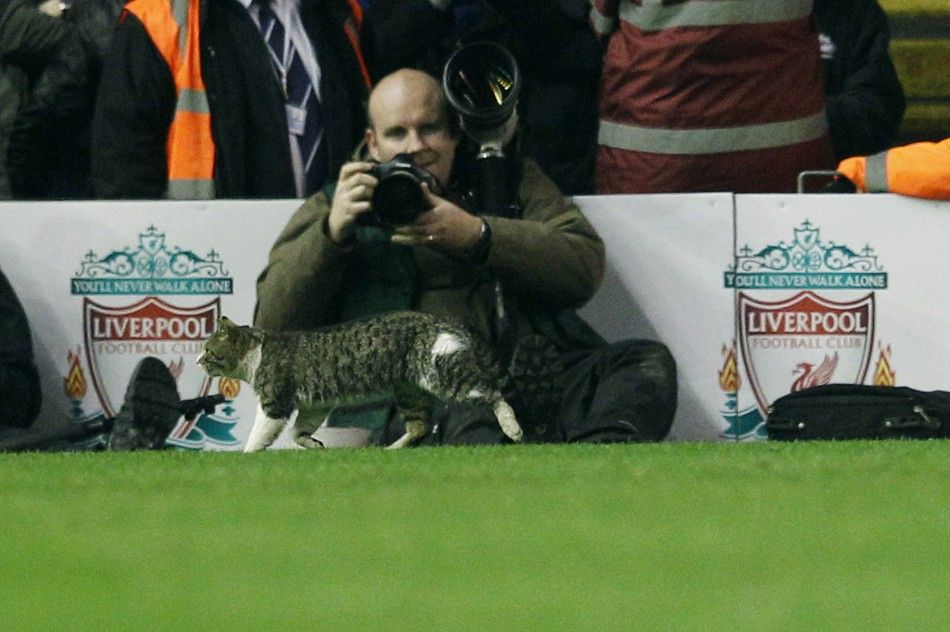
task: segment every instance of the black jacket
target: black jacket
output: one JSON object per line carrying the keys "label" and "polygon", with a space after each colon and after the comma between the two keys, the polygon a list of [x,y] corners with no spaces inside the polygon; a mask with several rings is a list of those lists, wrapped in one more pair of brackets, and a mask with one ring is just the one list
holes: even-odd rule
{"label": "black jacket", "polygon": [[[201,45],[202,75],[207,88],[216,153],[214,175],[218,198],[296,198],[290,155],[284,99],[270,62],[267,47],[245,8],[234,0],[202,0]],[[97,198],[163,198],[167,180],[165,145],[175,106],[174,84],[168,68],[138,18],[123,13],[104,67],[93,124],[92,151],[93,182]],[[345,0],[301,0],[301,18],[315,46],[321,70],[321,93],[330,163],[329,178],[334,178],[363,133],[365,92],[356,58],[341,27],[347,12]]]}
{"label": "black jacket", "polygon": [[36,80],[49,60],[59,49],[72,30],[66,21],[45,15],[38,11],[33,0],[0,0],[0,199],[11,197],[6,171],[7,147],[16,119]]}
{"label": "black jacket", "polygon": [[529,2],[506,0],[485,0],[480,8],[480,18],[469,28],[459,29],[452,12],[435,9],[428,0],[373,0],[366,13],[374,76],[378,78],[402,66],[415,66],[441,78],[444,63],[460,43],[488,39],[505,45],[518,60],[524,83],[519,101],[520,151],[534,159],[566,194],[592,193],[594,185],[594,164],[598,123],[598,85],[602,64],[602,48],[587,24],[586,7],[581,10],[579,0],[536,0]]}
{"label": "black jacket", "polygon": [[0,429],[14,427],[29,427],[38,415],[41,399],[39,377],[34,364],[30,332],[26,315],[14,291],[4,274],[0,270]]}
{"label": "black jacket", "polygon": [[76,0],[61,19],[73,27],[57,53],[47,64],[22,108],[12,129],[7,161],[13,195],[17,199],[71,199],[92,197],[89,158],[90,129],[97,88],[103,61],[108,51],[114,26],[123,5],[123,0]]}
{"label": "black jacket", "polygon": [[902,88],[888,52],[890,37],[887,17],[876,0],[815,0],[814,13],[820,32],[830,38],[835,50],[829,60],[823,53],[827,98],[827,110],[832,142],[837,160],[859,155],[870,155],[889,148],[899,127],[905,108],[905,101]]}

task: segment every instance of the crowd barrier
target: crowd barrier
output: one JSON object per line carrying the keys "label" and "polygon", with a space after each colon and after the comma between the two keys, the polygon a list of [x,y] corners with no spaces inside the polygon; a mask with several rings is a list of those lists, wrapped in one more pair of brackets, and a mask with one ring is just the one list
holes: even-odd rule
{"label": "crowd barrier", "polygon": [[[671,348],[679,367],[679,407],[670,440],[745,441],[763,439],[767,404],[782,394],[824,382],[908,385],[923,389],[950,389],[950,304],[941,275],[950,267],[950,204],[886,195],[761,195],[693,194],[583,197],[576,200],[606,241],[608,265],[603,287],[581,314],[609,340],[641,336],[661,340]],[[173,370],[182,398],[221,393],[227,400],[212,413],[179,423],[168,442],[186,449],[239,449],[251,428],[256,402],[249,386],[225,379],[208,380],[194,360],[221,314],[239,323],[250,323],[255,300],[255,282],[275,238],[299,201],[2,203],[0,266],[16,290],[29,316],[44,397],[38,428],[113,415],[120,405],[131,368],[145,355],[159,356]]]}

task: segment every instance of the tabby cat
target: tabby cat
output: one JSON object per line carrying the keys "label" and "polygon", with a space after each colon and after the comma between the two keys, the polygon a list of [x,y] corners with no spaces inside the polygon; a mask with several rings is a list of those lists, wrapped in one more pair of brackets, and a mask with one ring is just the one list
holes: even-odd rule
{"label": "tabby cat", "polygon": [[[401,448],[424,436],[429,428],[427,415],[419,414],[426,406],[410,409],[404,402],[417,403],[438,400],[476,404],[490,404],[504,433],[515,442],[523,437],[513,411],[499,391],[496,373],[486,350],[465,329],[445,322],[427,313],[396,312],[312,331],[277,333],[237,325],[222,316],[197,361],[211,377],[224,376],[247,381],[260,399],[257,414],[244,452],[261,450],[269,446],[281,432],[293,412],[302,406],[317,405],[327,407],[351,404],[383,391],[393,392],[406,424],[405,434],[388,447]],[[319,448],[320,444],[308,436],[295,438],[302,445]]]}

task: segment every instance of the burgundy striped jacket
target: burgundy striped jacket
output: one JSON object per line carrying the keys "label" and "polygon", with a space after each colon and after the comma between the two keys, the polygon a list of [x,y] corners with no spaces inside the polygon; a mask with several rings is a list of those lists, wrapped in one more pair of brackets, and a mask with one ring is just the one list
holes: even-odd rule
{"label": "burgundy striped jacket", "polygon": [[591,23],[597,32],[609,38],[601,85],[597,185],[599,193],[727,191],[740,192],[793,192],[800,170],[834,168],[827,128],[818,41],[811,16],[811,0],[592,0]]}

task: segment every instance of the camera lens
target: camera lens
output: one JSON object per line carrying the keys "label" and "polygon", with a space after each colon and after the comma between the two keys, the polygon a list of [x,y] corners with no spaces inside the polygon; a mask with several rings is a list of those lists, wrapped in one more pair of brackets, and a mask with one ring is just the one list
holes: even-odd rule
{"label": "camera lens", "polygon": [[372,209],[380,222],[391,227],[406,225],[412,223],[418,215],[428,210],[429,205],[417,177],[408,171],[393,170],[380,179],[372,196]]}
{"label": "camera lens", "polygon": [[497,43],[484,41],[470,43],[456,51],[443,68],[443,87],[448,101],[460,115],[466,131],[478,137],[489,136],[503,128],[512,115],[516,105],[521,86],[520,72],[516,60],[508,50]]}

